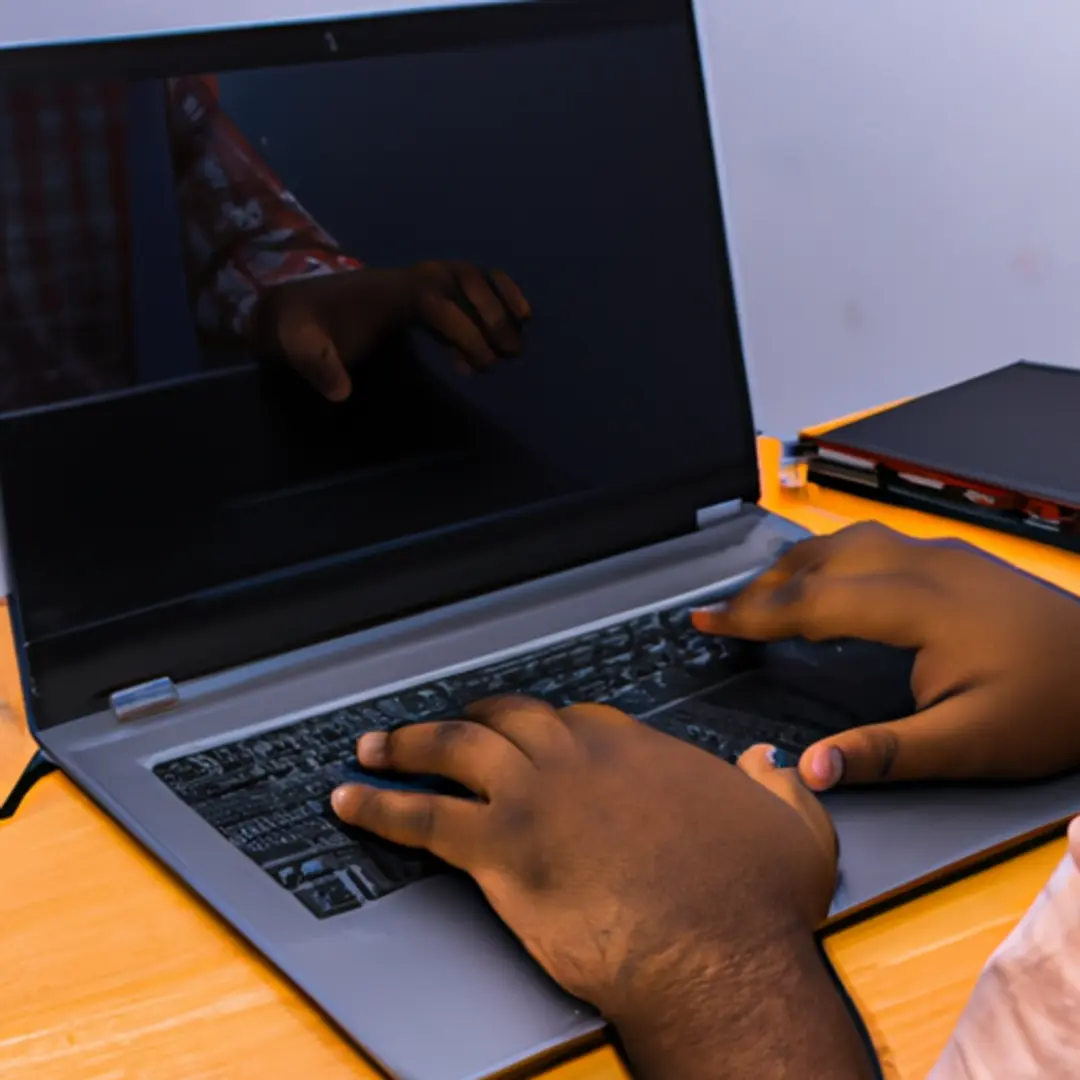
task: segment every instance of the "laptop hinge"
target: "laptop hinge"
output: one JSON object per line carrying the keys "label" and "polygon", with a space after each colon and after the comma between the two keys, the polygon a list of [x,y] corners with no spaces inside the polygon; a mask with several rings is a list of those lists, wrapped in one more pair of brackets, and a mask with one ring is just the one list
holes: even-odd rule
{"label": "laptop hinge", "polygon": [[143,719],[161,714],[177,707],[181,703],[178,690],[171,678],[163,677],[115,692],[110,696],[109,704],[118,721],[125,722]]}
{"label": "laptop hinge", "polygon": [[709,527],[720,521],[736,516],[745,505],[742,499],[734,499],[699,509],[696,516],[698,530]]}

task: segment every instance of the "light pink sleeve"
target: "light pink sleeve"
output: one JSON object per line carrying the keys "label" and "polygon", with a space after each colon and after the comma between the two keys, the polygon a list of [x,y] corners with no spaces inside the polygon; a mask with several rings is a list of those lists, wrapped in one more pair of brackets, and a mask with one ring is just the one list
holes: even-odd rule
{"label": "light pink sleeve", "polygon": [[1069,851],[1027,914],[989,960],[950,1041],[928,1080],[1077,1080],[1080,1076],[1080,817],[1069,828]]}

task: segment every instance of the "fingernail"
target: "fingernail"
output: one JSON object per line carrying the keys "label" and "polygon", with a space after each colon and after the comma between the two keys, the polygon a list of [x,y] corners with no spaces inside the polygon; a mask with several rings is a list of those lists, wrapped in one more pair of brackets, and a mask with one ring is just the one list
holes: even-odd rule
{"label": "fingernail", "polygon": [[825,788],[830,788],[839,782],[842,777],[844,769],[844,759],[840,750],[834,747],[820,750],[813,756],[810,770],[815,779]]}
{"label": "fingernail", "polygon": [[362,764],[372,767],[378,767],[385,763],[387,753],[388,735],[384,732],[374,732],[365,735],[360,738],[357,745],[357,757]]}
{"label": "fingernail", "polygon": [[352,388],[351,379],[343,372],[328,372],[319,376],[319,388],[326,399],[333,403],[341,403],[345,401],[351,396]]}
{"label": "fingernail", "polygon": [[334,812],[340,816],[342,816],[347,813],[350,800],[350,790],[348,786],[342,786],[335,789],[331,795],[331,806]]}
{"label": "fingernail", "polygon": [[725,602],[720,602],[698,608],[691,612],[691,622],[694,628],[702,633],[709,634],[714,632],[714,626],[713,619],[718,616],[722,616],[727,612],[729,605]]}
{"label": "fingernail", "polygon": [[769,759],[772,765],[778,769],[796,768],[799,760],[793,755],[785,750],[773,747],[769,752]]}
{"label": "fingernail", "polygon": [[709,605],[700,606],[694,609],[693,614],[721,614],[726,613],[730,605],[728,601],[719,601]]}

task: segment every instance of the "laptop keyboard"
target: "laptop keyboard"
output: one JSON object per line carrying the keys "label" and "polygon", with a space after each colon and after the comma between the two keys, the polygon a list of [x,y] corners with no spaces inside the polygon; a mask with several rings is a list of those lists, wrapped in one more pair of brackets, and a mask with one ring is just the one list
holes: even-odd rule
{"label": "laptop keyboard", "polygon": [[522,692],[561,707],[583,701],[610,703],[654,727],[730,761],[755,742],[769,742],[796,754],[836,727],[835,712],[790,694],[749,663],[750,651],[734,642],[701,636],[691,627],[689,606],[648,614],[483,667],[411,687],[387,696],[366,699],[265,732],[157,764],[152,771],[182,800],[320,919],[357,909],[423,877],[446,869],[427,854],[387,843],[340,823],[329,809],[329,794],[341,783],[354,777],[355,741],[362,733],[457,715],[470,702],[497,694]]}

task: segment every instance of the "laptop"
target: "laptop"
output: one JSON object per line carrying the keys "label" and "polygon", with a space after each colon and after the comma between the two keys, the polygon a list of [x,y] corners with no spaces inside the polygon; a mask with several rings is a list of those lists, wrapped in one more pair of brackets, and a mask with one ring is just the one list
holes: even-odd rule
{"label": "laptop", "polygon": [[1071,419],[1080,407],[1080,371],[1023,360],[822,432],[804,435],[794,453],[808,464],[808,480],[882,501],[932,512],[1080,552],[1080,497],[1074,467],[1080,448]]}
{"label": "laptop", "polygon": [[[566,1055],[602,1035],[603,1021],[544,977],[467,881],[423,856],[340,826],[327,805],[332,787],[352,776],[354,739],[365,731],[454,714],[471,699],[511,690],[553,701],[603,700],[723,758],[763,739],[797,751],[826,732],[910,711],[911,655],[856,642],[752,646],[695,635],[688,610],[736,592],[804,534],[760,508],[755,440],[692,5],[683,0],[562,0],[422,11],[274,28],[7,53],[2,58],[7,108],[56,107],[46,135],[96,117],[123,170],[97,152],[68,174],[55,162],[47,205],[13,180],[17,157],[2,155],[7,237],[53,235],[49,255],[67,267],[29,288],[44,259],[8,242],[0,362],[32,379],[5,381],[0,466],[18,656],[33,730],[49,758],[316,1003],[380,1069],[404,1080],[472,1080]],[[446,258],[512,277],[532,307],[520,351],[481,373],[461,374],[445,344],[408,319],[357,357],[349,401],[327,403],[282,360],[255,354],[214,305],[229,297],[238,248],[209,254],[183,186],[161,82],[212,71],[228,138],[277,177],[277,209],[302,207],[333,250],[377,269]],[[830,797],[843,848],[837,919],[1065,819],[1080,805],[1080,781],[1070,777],[1045,785],[847,792]],[[105,76],[114,113],[78,112]],[[266,238],[263,190],[240,232]],[[120,209],[110,217],[90,183],[104,175]],[[67,192],[58,226],[40,215]]]}

